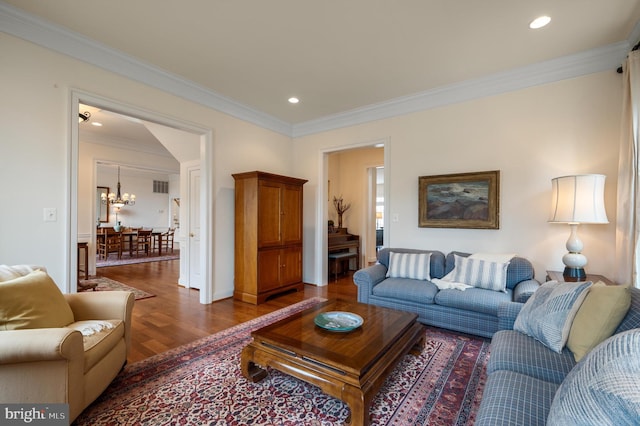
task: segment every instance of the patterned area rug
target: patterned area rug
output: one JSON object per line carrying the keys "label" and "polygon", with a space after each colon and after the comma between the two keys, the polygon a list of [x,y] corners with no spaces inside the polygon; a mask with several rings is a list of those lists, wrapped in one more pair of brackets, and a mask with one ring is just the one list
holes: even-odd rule
{"label": "patterned area rug", "polygon": [[121,259],[117,259],[117,255],[113,254],[107,260],[96,257],[96,268],[114,266],[161,261],[180,259],[180,251],[175,249],[173,253],[160,256],[143,256],[139,257],[131,256],[127,253],[123,253]]}
{"label": "patterned area rug", "polygon": [[[200,425],[342,425],[350,412],[343,402],[323,394],[320,389],[274,370],[269,369],[269,376],[260,382],[252,383],[244,378],[240,370],[240,351],[250,340],[251,331],[318,303],[320,298],[308,300],[207,337],[198,341],[125,367],[109,388],[76,421],[76,425],[117,425],[160,424]],[[489,340],[465,336],[429,328],[426,347],[419,356],[406,355],[391,374],[372,403],[371,423],[375,425],[462,425],[473,424],[485,383],[485,366],[488,359]]]}
{"label": "patterned area rug", "polygon": [[96,284],[96,287],[93,289],[83,290],[84,291],[108,291],[121,290],[130,291],[134,293],[136,300],[144,299],[146,298],[155,297],[155,295],[124,284],[120,282],[104,277],[91,277],[87,280],[81,280],[80,285],[84,286]]}

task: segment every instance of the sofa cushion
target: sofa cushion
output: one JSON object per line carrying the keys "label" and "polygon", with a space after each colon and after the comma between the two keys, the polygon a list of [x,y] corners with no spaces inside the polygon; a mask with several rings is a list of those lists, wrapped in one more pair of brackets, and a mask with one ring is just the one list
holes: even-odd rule
{"label": "sofa cushion", "polygon": [[548,425],[584,424],[605,425],[637,425],[640,418],[640,330],[632,330],[614,336],[605,341],[592,350],[569,374],[559,388],[553,400],[548,417]]}
{"label": "sofa cushion", "polygon": [[469,288],[463,291],[455,289],[448,289],[440,290],[435,297],[435,303],[439,305],[478,312],[497,316],[498,307],[503,302],[507,302],[511,301],[511,297],[510,293],[497,292],[478,288]]}
{"label": "sofa cushion", "polygon": [[403,278],[387,278],[373,288],[373,295],[380,297],[395,299],[408,300],[416,303],[433,304],[436,295],[438,291],[437,287],[429,281],[425,281]]}
{"label": "sofa cushion", "polygon": [[103,320],[99,321],[82,321],[74,322],[66,327],[75,329],[83,333],[84,359],[84,372],[89,371],[96,363],[102,359],[123,339],[125,327],[123,321],[119,320]]}
{"label": "sofa cushion", "polygon": [[0,330],[4,330],[64,327],[74,321],[74,316],[72,311],[58,287],[44,271],[36,270],[18,278],[0,283]]}
{"label": "sofa cushion", "polygon": [[421,280],[430,280],[430,253],[402,253],[390,252],[389,267],[387,271],[386,277],[407,278]]}
{"label": "sofa cushion", "polygon": [[536,340],[519,332],[511,330],[497,331],[493,336],[491,344],[491,355],[487,365],[487,373],[491,374],[496,371],[503,370],[513,371],[542,380],[560,384],[576,364],[573,354],[566,348],[559,354],[552,351]]}
{"label": "sofa cushion", "polygon": [[[504,292],[506,288],[506,275],[509,262],[504,263],[494,262],[482,259],[454,255],[455,265],[450,277],[451,281],[465,284],[484,289]],[[445,278],[449,278],[448,274]]]}
{"label": "sofa cushion", "polygon": [[481,404],[474,425],[479,426],[523,426],[545,425],[551,403],[559,385],[515,372],[509,371],[498,371],[489,376],[484,389]]}
{"label": "sofa cushion", "polygon": [[536,339],[552,350],[559,353],[565,345],[574,317],[593,282],[559,283],[555,281],[551,281],[542,285],[525,304],[519,314],[514,324],[514,330],[519,331]]}
{"label": "sofa cushion", "polygon": [[600,281],[592,286],[588,294],[579,309],[572,324],[566,346],[573,352],[576,361],[580,361],[590,350],[612,335],[629,309],[631,301],[630,290],[625,286],[608,286]]}

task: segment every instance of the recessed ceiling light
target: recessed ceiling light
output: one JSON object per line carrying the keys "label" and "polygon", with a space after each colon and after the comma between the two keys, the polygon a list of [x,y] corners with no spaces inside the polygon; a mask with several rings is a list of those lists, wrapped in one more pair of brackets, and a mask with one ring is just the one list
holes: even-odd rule
{"label": "recessed ceiling light", "polygon": [[296,104],[299,103],[299,99],[296,97],[290,97],[288,100],[288,102],[292,104]]}
{"label": "recessed ceiling light", "polygon": [[543,27],[550,23],[551,19],[549,16],[540,16],[532,21],[529,25],[529,28],[534,29],[538,29]]}
{"label": "recessed ceiling light", "polygon": [[92,123],[91,121],[91,125],[98,127],[104,126],[101,124],[103,123],[93,121]]}

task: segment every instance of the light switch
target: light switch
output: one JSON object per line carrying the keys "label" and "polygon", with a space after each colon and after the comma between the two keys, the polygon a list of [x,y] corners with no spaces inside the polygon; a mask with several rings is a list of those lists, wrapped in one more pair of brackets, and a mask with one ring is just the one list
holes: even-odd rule
{"label": "light switch", "polygon": [[394,213],[392,216],[392,222],[397,223],[399,222],[399,215],[398,213]]}
{"label": "light switch", "polygon": [[57,209],[55,208],[44,208],[44,221],[47,222],[53,222],[57,221]]}

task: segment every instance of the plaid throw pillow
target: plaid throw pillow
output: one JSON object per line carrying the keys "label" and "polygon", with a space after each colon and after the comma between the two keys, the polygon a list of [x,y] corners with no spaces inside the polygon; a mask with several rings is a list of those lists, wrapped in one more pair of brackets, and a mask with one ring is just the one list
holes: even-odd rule
{"label": "plaid throw pillow", "polygon": [[554,352],[560,353],[565,345],[575,316],[588,293],[593,282],[561,283],[550,281],[538,288],[525,304],[516,318],[513,329],[536,339]]}
{"label": "plaid throw pillow", "polygon": [[389,267],[387,271],[386,277],[407,278],[422,280],[430,280],[430,259],[431,253],[399,253],[391,252],[390,254]]}
{"label": "plaid throw pillow", "polygon": [[507,270],[509,262],[504,263],[492,262],[484,260],[459,256],[454,254],[455,263],[455,267],[452,274],[451,281],[465,284],[480,288],[496,291],[506,292],[506,286]]}

